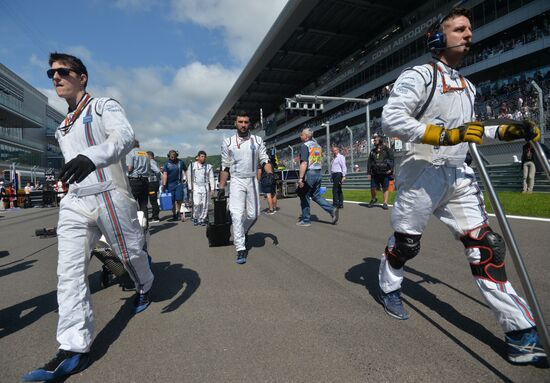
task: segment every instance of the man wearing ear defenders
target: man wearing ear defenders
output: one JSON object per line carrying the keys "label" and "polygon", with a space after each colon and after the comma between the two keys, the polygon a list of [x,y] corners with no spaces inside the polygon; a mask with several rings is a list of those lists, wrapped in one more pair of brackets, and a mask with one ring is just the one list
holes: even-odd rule
{"label": "man wearing ear defenders", "polygon": [[[419,254],[421,236],[432,214],[446,224],[457,239],[463,243],[475,282],[494,313],[504,332],[509,362],[518,363],[535,363],[546,356],[540,343],[533,318],[528,305],[514,290],[507,278],[504,264],[505,244],[501,236],[489,227],[482,194],[476,182],[473,170],[464,163],[470,141],[481,145],[483,138],[506,140],[539,140],[541,130],[531,122],[507,120],[487,126],[480,122],[474,122],[474,107],[475,87],[456,69],[470,49],[472,34],[469,9],[455,8],[432,29],[427,38],[427,46],[433,53],[433,62],[404,70],[395,83],[382,115],[382,127],[385,134],[411,143],[411,149],[406,153],[396,179],[398,190],[391,217],[394,233],[389,239],[381,260],[379,271],[380,300],[389,316],[403,320],[409,317],[402,304],[401,291],[405,263]],[[443,262],[451,255],[441,254]]]}
{"label": "man wearing ear defenders", "polygon": [[131,194],[126,171],[125,157],[134,145],[134,133],[121,105],[113,99],[93,98],[86,91],[88,71],[80,59],[64,53],[51,53],[49,60],[50,68],[47,72],[59,97],[64,98],[69,107],[67,116],[55,133],[66,162],[61,170],[60,179],[70,184],[68,194],[61,200],[57,230],[58,241],[57,296],[59,317],[57,329],[58,352],[53,359],[40,368],[22,376],[23,381],[64,381],[66,377],[86,369],[90,363],[89,352],[93,338],[94,320],[87,274],[91,251],[103,234],[114,251],[121,260],[135,284],[137,293],[134,303],[134,312],[138,313],[147,308],[150,302],[148,294],[154,279],[144,247],[145,237],[137,215],[137,205]]}

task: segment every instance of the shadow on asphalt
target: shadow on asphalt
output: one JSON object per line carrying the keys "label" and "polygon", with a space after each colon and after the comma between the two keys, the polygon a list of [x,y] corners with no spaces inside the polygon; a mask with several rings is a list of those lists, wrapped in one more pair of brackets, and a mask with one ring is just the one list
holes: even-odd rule
{"label": "shadow on asphalt", "polygon": [[155,280],[151,297],[154,302],[161,302],[170,300],[176,297],[162,309],[162,313],[168,313],[176,310],[190,298],[199,287],[201,280],[197,272],[188,268],[184,268],[182,264],[172,264],[168,262],[154,262],[152,265],[152,270],[155,276]]}
{"label": "shadow on asphalt", "polygon": [[368,203],[360,203],[356,205],[358,206],[367,208],[378,208],[383,209],[383,204],[381,203],[377,203],[370,207],[368,205]]}
{"label": "shadow on asphalt", "polygon": [[[441,300],[437,296],[421,285],[424,282],[448,285],[437,279],[406,266],[404,271],[423,277],[423,281],[415,282],[405,278],[402,285],[402,293],[403,299],[412,309],[473,357],[480,363],[505,382],[512,382],[509,378],[487,362],[483,356],[478,354],[449,332],[438,323],[438,318],[433,319],[410,301],[414,300],[422,304],[454,326],[486,344],[505,360],[505,353],[506,345],[504,341],[496,336],[479,323],[463,315],[451,305]],[[364,258],[364,262],[349,269],[345,276],[348,281],[365,286],[372,297],[377,301],[379,288],[378,279],[379,259],[371,258]],[[462,292],[461,294],[468,297],[483,306],[488,306]],[[455,292],[459,290],[452,288]]]}
{"label": "shadow on asphalt", "polygon": [[152,225],[149,226],[149,231],[150,235],[153,235],[159,232],[164,230],[169,229],[177,225],[179,223],[173,222],[168,222],[162,221],[162,223],[159,223]]}
{"label": "shadow on asphalt", "polygon": [[257,232],[253,234],[250,234],[248,238],[249,246],[250,247],[252,248],[257,247],[264,247],[266,244],[266,240],[267,238],[271,239],[273,245],[275,245],[275,246],[279,244],[278,238],[274,234],[261,232]]}
{"label": "shadow on asphalt", "polygon": [[[152,263],[152,270],[155,276],[155,280],[151,294],[151,298],[153,302],[161,302],[176,298],[162,309],[162,313],[174,311],[187,301],[199,287],[200,283],[200,279],[198,273],[191,269],[183,268],[183,264],[172,264],[169,262]],[[134,296],[126,298],[124,303],[116,314],[97,335],[90,350],[92,363],[101,359],[107,352],[110,347],[118,338],[129,322],[134,317],[133,310],[133,304]]]}
{"label": "shadow on asphalt", "polygon": [[310,219],[311,222],[316,222],[324,224],[333,226],[333,225],[331,221],[323,220],[319,219],[316,215],[312,215]]}
{"label": "shadow on asphalt", "polygon": [[[57,300],[57,289],[50,292],[30,299],[26,301],[18,303],[10,307],[0,310],[0,339],[6,336],[16,332],[32,324],[37,321],[43,316],[51,312],[56,311],[58,307]],[[90,282],[90,293],[93,294],[99,290],[100,282],[94,283]],[[94,279],[99,281],[100,275],[99,271],[90,275],[90,279]]]}
{"label": "shadow on asphalt", "polygon": [[28,260],[30,261],[25,261],[13,266],[2,268],[0,268],[0,277],[1,277],[14,273],[21,271],[23,271],[32,267],[32,264],[36,262],[36,260]]}
{"label": "shadow on asphalt", "polygon": [[123,299],[124,303],[115,315],[96,336],[92,344],[90,352],[91,361],[92,364],[100,359],[105,355],[112,344],[113,345],[134,315],[133,310],[133,302],[134,296]]}
{"label": "shadow on asphalt", "polygon": [[22,261],[23,260],[41,252],[42,251],[47,249],[53,246],[55,246],[57,245],[57,241],[35,251],[34,252],[14,261],[6,263],[7,264],[0,265],[0,267],[4,267],[8,265],[14,264]]}
{"label": "shadow on asphalt", "polygon": [[0,310],[0,339],[18,331],[32,324],[38,320],[43,316],[57,309],[57,305],[56,290],[50,292],[25,301],[4,309]]}

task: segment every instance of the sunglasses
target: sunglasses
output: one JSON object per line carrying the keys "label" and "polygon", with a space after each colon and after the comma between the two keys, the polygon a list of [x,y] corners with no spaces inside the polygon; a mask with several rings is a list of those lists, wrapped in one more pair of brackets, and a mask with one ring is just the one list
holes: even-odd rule
{"label": "sunglasses", "polygon": [[52,79],[54,76],[56,72],[62,77],[68,77],[71,71],[77,73],[79,73],[74,70],[69,68],[65,68],[61,67],[62,68],[51,69],[47,70],[47,75],[49,79]]}

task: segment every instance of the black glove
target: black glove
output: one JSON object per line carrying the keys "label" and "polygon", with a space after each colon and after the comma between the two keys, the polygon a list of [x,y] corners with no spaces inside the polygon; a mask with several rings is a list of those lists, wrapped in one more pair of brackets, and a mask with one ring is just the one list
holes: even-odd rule
{"label": "black glove", "polygon": [[71,184],[75,182],[80,182],[84,180],[89,174],[93,172],[96,168],[95,164],[87,157],[83,155],[79,154],[78,156],[67,163],[62,167],[59,178],[60,178],[62,182]]}
{"label": "black glove", "polygon": [[266,189],[271,187],[272,186],[274,177],[273,178],[273,173],[266,173],[261,179],[260,181],[262,188]]}
{"label": "black glove", "polygon": [[223,199],[225,196],[225,189],[218,189],[217,196],[218,199]]}

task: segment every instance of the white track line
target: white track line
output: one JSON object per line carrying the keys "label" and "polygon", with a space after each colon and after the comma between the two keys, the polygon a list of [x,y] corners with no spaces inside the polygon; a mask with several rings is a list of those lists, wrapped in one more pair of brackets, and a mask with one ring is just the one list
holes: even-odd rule
{"label": "white track line", "polygon": [[[550,218],[542,218],[536,217],[522,216],[510,215],[506,215],[507,218],[512,219],[526,220],[533,221],[550,222]],[[358,204],[368,204],[368,202],[348,201],[344,200],[345,203]],[[495,214],[489,213],[488,212],[488,216],[495,217]],[[389,204],[388,205],[389,207],[393,207],[393,205]],[[332,199],[327,199],[327,201],[332,201]]]}

